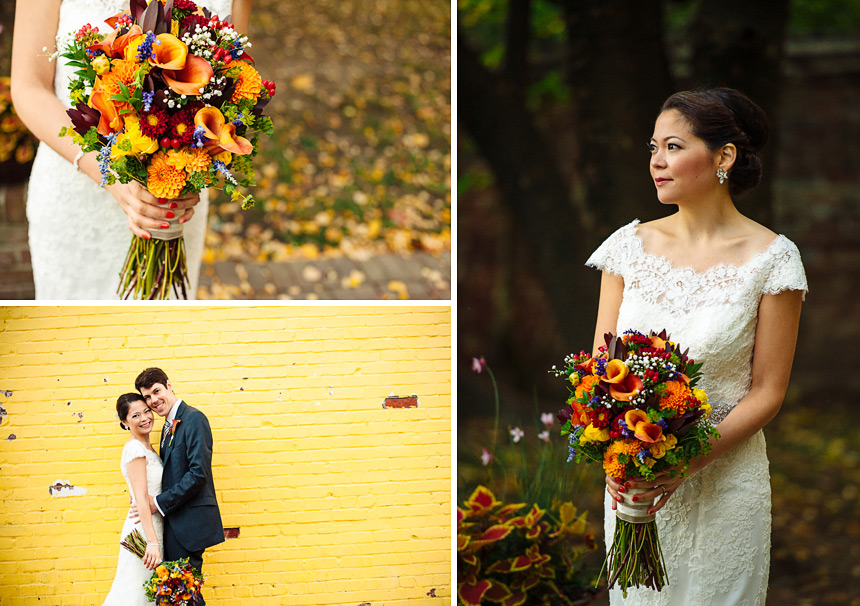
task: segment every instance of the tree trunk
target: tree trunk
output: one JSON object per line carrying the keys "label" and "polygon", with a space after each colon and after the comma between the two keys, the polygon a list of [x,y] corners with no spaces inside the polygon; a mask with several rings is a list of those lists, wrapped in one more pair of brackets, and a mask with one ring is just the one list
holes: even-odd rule
{"label": "tree trunk", "polygon": [[[590,342],[592,330],[583,331],[582,322],[571,322],[568,314],[581,308],[581,288],[584,281],[594,278],[582,265],[590,252],[590,244],[583,237],[578,214],[570,201],[569,189],[558,168],[557,162],[518,95],[507,81],[486,69],[461,35],[458,42],[458,55],[459,122],[473,138],[496,178],[503,197],[521,231],[530,253],[530,261],[545,288],[562,337],[567,344],[581,343],[585,334]],[[594,318],[592,305],[584,318]]]}
{"label": "tree trunk", "polygon": [[662,4],[661,0],[640,0],[633,2],[618,0],[565,0],[562,4],[566,15],[568,48],[570,69],[568,76],[575,108],[584,206],[592,213],[593,235],[589,243],[594,246],[613,230],[637,217],[643,220],[666,214],[658,203],[648,167],[647,142],[653,131],[653,124],[661,104],[671,92],[671,78],[663,41]]}
{"label": "tree trunk", "polygon": [[746,0],[726,0],[718,3],[701,1],[690,27],[690,37],[692,41],[692,70],[693,84],[697,87],[727,86],[745,93],[767,112],[770,126],[770,139],[763,153],[764,174],[760,185],[744,196],[738,203],[739,209],[754,220],[770,225],[772,221],[772,179],[776,172],[774,163],[778,132],[776,128],[783,80],[782,73],[783,46],[789,7],[789,0],[775,0],[763,3]]}

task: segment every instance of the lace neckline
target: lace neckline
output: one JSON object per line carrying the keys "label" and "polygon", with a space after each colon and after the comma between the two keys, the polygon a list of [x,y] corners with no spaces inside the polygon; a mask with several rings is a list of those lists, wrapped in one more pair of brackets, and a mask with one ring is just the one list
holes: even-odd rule
{"label": "lace neckline", "polygon": [[723,272],[730,269],[739,272],[754,265],[761,259],[770,254],[777,244],[779,242],[785,239],[784,235],[778,234],[768,245],[765,249],[755,254],[742,264],[738,265],[727,263],[718,263],[700,271],[690,266],[686,266],[676,267],[669,259],[662,255],[651,253],[645,250],[643,242],[637,228],[640,222],[637,218],[629,224],[632,239],[638,249],[639,254],[656,260],[662,263],[669,271],[681,273],[692,274],[703,277],[716,272]]}

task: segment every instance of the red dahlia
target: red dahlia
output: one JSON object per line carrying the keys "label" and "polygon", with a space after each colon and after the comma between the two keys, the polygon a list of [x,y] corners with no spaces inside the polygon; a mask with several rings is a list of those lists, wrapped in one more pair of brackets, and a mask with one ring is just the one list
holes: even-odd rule
{"label": "red dahlia", "polygon": [[169,122],[169,126],[164,135],[170,138],[178,140],[182,146],[187,146],[191,144],[194,130],[194,118],[196,111],[190,107],[178,112],[171,117]]}
{"label": "red dahlia", "polygon": [[147,112],[142,112],[140,122],[141,132],[148,137],[155,139],[159,139],[169,126],[169,119],[166,113],[162,109],[154,108]]}

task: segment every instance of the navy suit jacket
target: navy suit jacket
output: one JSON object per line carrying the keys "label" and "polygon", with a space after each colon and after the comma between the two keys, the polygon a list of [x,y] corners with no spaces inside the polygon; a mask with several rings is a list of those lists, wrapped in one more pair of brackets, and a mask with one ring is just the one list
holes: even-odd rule
{"label": "navy suit jacket", "polygon": [[159,507],[165,515],[165,526],[170,528],[182,546],[193,553],[225,541],[219,508],[217,503],[211,467],[213,440],[208,420],[202,412],[180,401],[175,418],[177,422],[173,436],[167,436],[160,453],[163,462],[162,493],[155,498]]}

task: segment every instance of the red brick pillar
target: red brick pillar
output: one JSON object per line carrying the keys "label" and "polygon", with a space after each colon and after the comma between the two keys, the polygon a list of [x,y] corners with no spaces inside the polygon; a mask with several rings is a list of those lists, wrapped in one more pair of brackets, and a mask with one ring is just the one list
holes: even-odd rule
{"label": "red brick pillar", "polygon": [[25,210],[25,205],[27,184],[23,182],[18,184],[0,184],[0,299],[33,299],[35,295],[28,242],[28,227]]}

